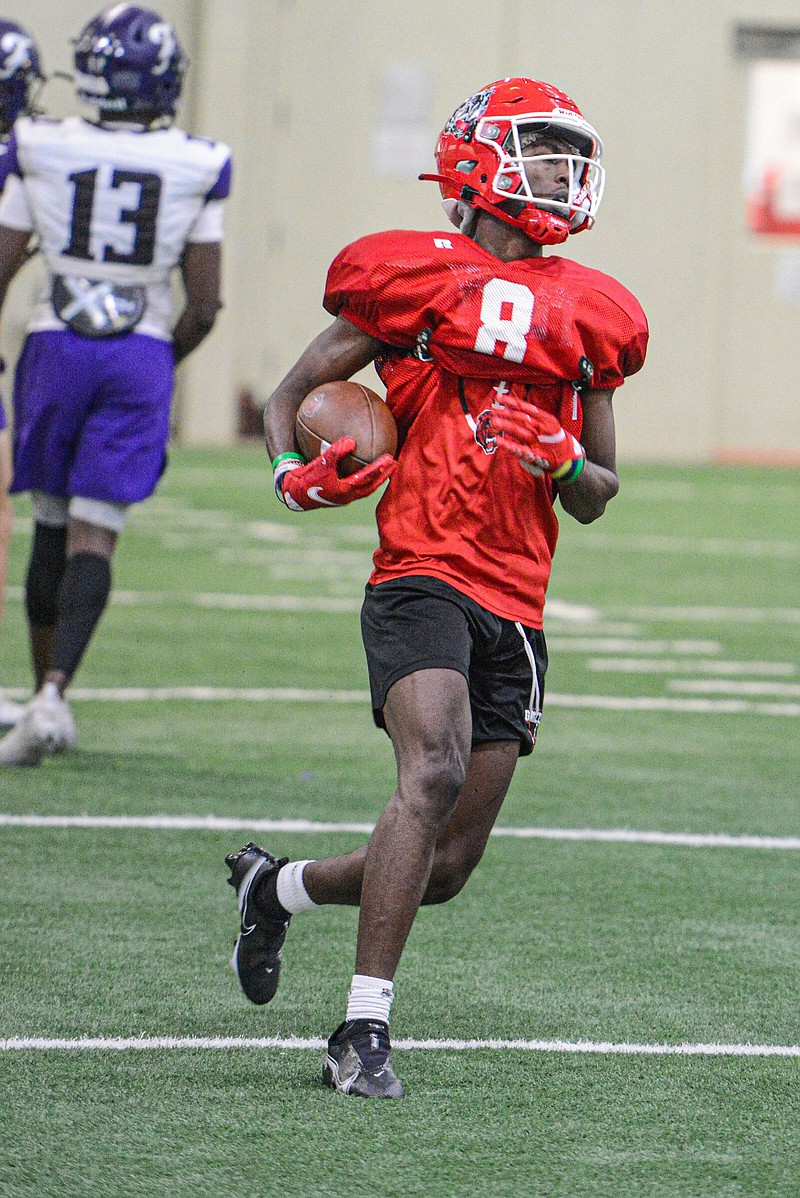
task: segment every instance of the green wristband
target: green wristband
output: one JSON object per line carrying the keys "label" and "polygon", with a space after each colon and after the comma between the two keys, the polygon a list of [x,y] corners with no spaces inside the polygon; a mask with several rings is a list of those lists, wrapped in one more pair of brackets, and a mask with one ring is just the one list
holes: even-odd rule
{"label": "green wristband", "polygon": [[273,472],[281,462],[291,460],[304,463],[305,459],[298,453],[291,451],[287,451],[276,456],[272,463]]}

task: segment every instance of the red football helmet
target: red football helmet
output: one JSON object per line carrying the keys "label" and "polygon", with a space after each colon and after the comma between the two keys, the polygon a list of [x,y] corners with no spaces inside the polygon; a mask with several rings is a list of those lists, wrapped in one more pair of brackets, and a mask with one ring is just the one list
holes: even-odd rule
{"label": "red football helmet", "polygon": [[[602,141],[574,102],[563,92],[549,84],[524,78],[507,78],[488,85],[461,104],[443,128],[435,150],[438,173],[421,175],[420,179],[438,180],[447,216],[457,225],[456,209],[459,205],[480,208],[522,230],[540,244],[556,244],[594,224],[604,188],[605,172],[601,165]],[[529,177],[532,162],[558,164],[566,181],[561,195],[535,195]],[[574,148],[574,153],[557,152],[549,142],[553,138]],[[545,142],[541,153],[537,153],[537,138]]]}

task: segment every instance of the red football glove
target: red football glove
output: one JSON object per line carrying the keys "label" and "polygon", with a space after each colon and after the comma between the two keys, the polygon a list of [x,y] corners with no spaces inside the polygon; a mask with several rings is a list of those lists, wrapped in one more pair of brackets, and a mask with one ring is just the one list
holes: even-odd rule
{"label": "red football glove", "polygon": [[278,461],[274,469],[275,494],[293,511],[303,511],[329,506],[341,506],[369,495],[390,477],[398,463],[388,454],[384,454],[368,465],[345,477],[340,477],[337,471],[337,464],[357,447],[354,438],[344,437],[335,442],[320,456],[307,463],[291,456]]}
{"label": "red football glove", "polygon": [[586,461],[585,450],[573,435],[564,429],[555,416],[522,399],[512,396],[504,396],[503,406],[492,407],[491,423],[498,432],[497,448],[506,448],[519,458],[523,467],[536,477],[547,473],[563,485],[575,482],[582,472]]}

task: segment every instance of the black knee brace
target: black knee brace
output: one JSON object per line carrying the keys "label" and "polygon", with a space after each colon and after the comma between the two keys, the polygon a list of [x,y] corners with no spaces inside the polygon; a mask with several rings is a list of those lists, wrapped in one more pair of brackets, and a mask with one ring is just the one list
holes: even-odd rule
{"label": "black knee brace", "polygon": [[57,596],[66,565],[67,526],[57,527],[35,523],[31,555],[26,580],[26,609],[29,623],[33,627],[50,627],[55,625],[57,620]]}

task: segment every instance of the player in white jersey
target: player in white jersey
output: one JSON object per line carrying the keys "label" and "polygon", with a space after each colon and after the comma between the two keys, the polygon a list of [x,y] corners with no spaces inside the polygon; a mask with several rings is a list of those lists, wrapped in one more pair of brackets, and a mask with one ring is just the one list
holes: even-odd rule
{"label": "player in white jersey", "polygon": [[[0,17],[0,193],[4,187],[9,165],[8,141],[14,121],[21,115],[33,112],[36,95],[43,80],[39,51],[33,38],[15,22]],[[3,610],[9,545],[13,524],[13,511],[8,494],[12,475],[11,445],[2,396],[0,396],[0,617]],[[18,723],[23,708],[0,695],[0,728],[11,727]],[[0,358],[0,374],[5,366]]]}
{"label": "player in white jersey", "polygon": [[[118,3],[92,19],[77,39],[74,55],[78,96],[95,108],[95,120],[27,118],[18,121],[8,147],[13,167],[0,207],[0,303],[33,232],[38,236],[47,269],[47,283],[31,318],[15,381],[14,474],[11,491],[32,491],[35,525],[25,596],[37,690],[18,725],[0,742],[0,766],[38,765],[46,754],[75,744],[75,725],[64,695],[102,615],[111,590],[111,557],[129,506],[152,495],[165,465],[174,367],[210,333],[219,305],[223,202],[230,190],[230,150],[223,144],[191,136],[172,125],[186,64],[175,30],[154,11]],[[187,300],[177,323],[172,326],[170,275],[179,268]]]}

